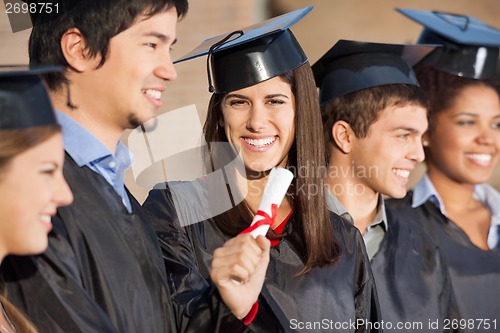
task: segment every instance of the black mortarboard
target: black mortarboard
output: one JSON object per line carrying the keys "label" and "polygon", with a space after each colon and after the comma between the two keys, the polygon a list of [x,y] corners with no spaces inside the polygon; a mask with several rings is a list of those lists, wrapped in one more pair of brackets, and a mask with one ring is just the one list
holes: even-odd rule
{"label": "black mortarboard", "polygon": [[372,87],[391,84],[405,84],[418,85],[417,81],[411,68],[414,65],[431,52],[435,46],[431,45],[407,45],[374,43],[344,40],[340,40],[312,66],[317,86],[320,88],[320,100],[321,104],[337,97]]}
{"label": "black mortarboard", "polygon": [[435,51],[425,59],[425,63],[434,68],[458,76],[477,79],[487,79],[495,76],[499,57],[500,35],[500,30],[494,28],[473,17],[434,11],[428,11],[404,9],[397,8],[396,10],[425,27],[419,39],[418,43],[435,43],[444,45]]}
{"label": "black mortarboard", "polygon": [[[202,44],[185,56],[175,61],[176,63],[208,54],[207,67],[209,82],[209,90],[218,93],[225,93],[244,88],[286,73],[306,63],[308,59],[289,28],[310,12],[314,8],[310,6],[265,21],[245,28],[239,31],[224,34],[205,40]],[[210,86],[213,78],[213,87]],[[210,69],[212,73],[211,78]]]}
{"label": "black mortarboard", "polygon": [[39,74],[49,72],[60,70],[58,67],[50,67],[40,68],[36,70],[22,70],[18,68],[8,67],[0,68],[0,130],[20,129],[39,126],[52,125],[57,123],[51,102],[42,80]]}

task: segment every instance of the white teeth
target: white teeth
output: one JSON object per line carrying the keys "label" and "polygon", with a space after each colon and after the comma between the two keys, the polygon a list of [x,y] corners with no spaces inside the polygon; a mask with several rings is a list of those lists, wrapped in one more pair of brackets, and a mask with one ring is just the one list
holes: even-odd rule
{"label": "white teeth", "polygon": [[392,169],[392,172],[397,175],[404,178],[409,178],[410,172],[409,170],[397,169]]}
{"label": "white teeth", "polygon": [[492,155],[488,154],[466,154],[466,157],[480,162],[490,162],[492,159]]}
{"label": "white teeth", "polygon": [[261,139],[255,139],[245,138],[245,140],[247,143],[256,147],[262,147],[270,144],[274,142],[277,139],[274,137],[267,137],[269,138]]}
{"label": "white teeth", "polygon": [[40,215],[40,219],[44,222],[49,223],[51,222],[51,216],[49,215]]}
{"label": "white teeth", "polygon": [[156,99],[160,99],[161,97],[161,91],[152,89],[146,89],[145,92],[148,96]]}

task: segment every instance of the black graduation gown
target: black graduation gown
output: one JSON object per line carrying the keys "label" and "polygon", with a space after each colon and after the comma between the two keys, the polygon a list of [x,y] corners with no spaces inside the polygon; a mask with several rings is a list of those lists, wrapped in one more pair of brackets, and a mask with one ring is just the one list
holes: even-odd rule
{"label": "black graduation gown", "polygon": [[389,227],[379,249],[371,261],[371,266],[376,283],[382,318],[385,323],[385,332],[453,332],[458,330],[447,329],[443,327],[446,318],[451,319],[458,318],[456,303],[454,299],[449,276],[447,272],[445,263],[435,242],[424,230],[406,219],[403,210],[392,211],[391,205],[386,205],[386,212]]}
{"label": "black graduation gown", "polygon": [[400,217],[420,225],[430,235],[434,238],[439,247],[442,254],[451,279],[454,295],[456,299],[462,321],[459,325],[465,332],[494,332],[500,330],[500,248],[489,251],[483,251],[472,244],[464,232],[454,223],[445,217],[432,202],[428,201],[415,209],[411,208],[413,193],[409,192],[404,199],[394,201],[390,203],[394,210],[401,210],[405,214]]}
{"label": "black graduation gown", "polygon": [[[237,321],[210,291],[206,282],[192,279],[193,284],[187,284],[173,292],[190,298],[190,309],[172,303],[167,285],[167,278],[157,237],[143,208],[130,196],[133,212],[129,214],[118,195],[102,176],[85,167],[80,168],[67,154],[64,166],[64,175],[74,195],[74,204],[58,209],[58,215],[53,218],[53,230],[49,236],[49,246],[46,252],[40,256],[20,257],[12,256],[5,259],[2,265],[2,272],[10,300],[28,316],[42,333],[140,332],[157,333],[187,331],[200,332],[198,324],[202,322],[209,328],[220,320]],[[181,261],[189,258],[189,248],[178,248],[175,242],[166,244],[164,253],[169,257],[170,264],[169,279],[179,279],[188,263]]]}
{"label": "black graduation gown", "polygon": [[[361,235],[355,228],[335,214],[331,214],[335,234],[343,247],[343,255],[337,263],[323,268],[316,267],[304,275],[294,276],[304,265],[304,260],[296,249],[290,235],[293,234],[291,220],[297,217],[292,214],[284,231],[289,234],[276,246],[271,249],[271,258],[259,303],[259,312],[249,328],[257,332],[301,331],[370,332],[379,332],[365,322],[370,321],[377,327],[380,317],[373,278]],[[202,274],[208,279],[213,250],[224,244],[228,237],[219,231],[212,219],[183,228],[195,248],[197,261]],[[170,191],[164,188],[152,190],[143,206],[153,215],[162,220],[164,225],[171,221],[179,223]],[[198,198],[193,197],[197,191],[188,189],[184,198],[186,207],[192,208]],[[163,226],[159,225],[155,227],[160,234]]]}

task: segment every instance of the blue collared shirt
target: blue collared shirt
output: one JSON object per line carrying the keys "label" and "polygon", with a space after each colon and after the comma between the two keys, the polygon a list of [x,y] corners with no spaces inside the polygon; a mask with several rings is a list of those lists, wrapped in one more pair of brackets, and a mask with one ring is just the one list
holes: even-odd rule
{"label": "blue collared shirt", "polygon": [[129,214],[132,210],[130,200],[124,185],[124,179],[125,171],[131,166],[132,162],[131,156],[129,150],[120,140],[117,145],[115,155],[94,136],[77,122],[62,112],[56,111],[57,120],[61,124],[65,150],[77,164],[80,167],[86,166],[97,173],[103,176],[106,180],[115,190],[120,196]]}
{"label": "blue collared shirt", "polygon": [[[490,249],[492,249],[496,247],[499,241],[498,231],[500,227],[500,195],[494,188],[487,184],[479,184],[474,186],[474,198],[480,202],[490,211],[491,219],[487,242]],[[413,190],[413,196],[412,207],[415,208],[423,205],[426,201],[430,201],[438,208],[444,216],[447,216],[443,202],[426,173]]]}
{"label": "blue collared shirt", "polygon": [[[388,229],[388,225],[384,201],[383,197],[379,193],[379,197],[377,205],[377,212],[372,222],[367,228],[363,236],[368,256],[370,260],[373,258],[380,248],[381,243]],[[346,210],[335,195],[332,194],[329,190],[325,188],[325,193],[328,209],[336,214],[345,218],[352,224],[354,225],[354,221],[351,215]]]}

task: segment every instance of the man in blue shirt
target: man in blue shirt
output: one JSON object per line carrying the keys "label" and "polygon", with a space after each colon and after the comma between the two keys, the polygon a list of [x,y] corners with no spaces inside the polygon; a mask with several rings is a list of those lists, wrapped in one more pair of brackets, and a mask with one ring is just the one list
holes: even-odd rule
{"label": "man in blue shirt", "polygon": [[[64,67],[63,73],[51,73],[45,77],[58,118],[62,126],[66,155],[64,174],[76,198],[72,205],[59,210],[53,221],[53,231],[50,235],[48,250],[39,257],[12,258],[1,268],[12,301],[21,308],[42,332],[139,332],[158,333],[184,331],[236,331],[245,329],[242,321],[257,300],[267,267],[269,243],[262,239],[256,241],[249,237],[231,242],[231,247],[250,243],[252,251],[248,251],[241,278],[227,266],[213,269],[221,281],[215,281],[228,308],[220,300],[220,296],[198,274],[190,253],[190,245],[182,238],[182,231],[172,228],[168,242],[170,252],[161,253],[150,219],[124,186],[123,176],[130,163],[129,151],[119,140],[125,129],[134,128],[155,116],[157,109],[162,105],[161,94],[177,75],[170,57],[171,46],[176,42],[176,23],[188,10],[187,0],[125,0],[91,1],[60,0],[57,13],[33,13],[32,18],[34,27],[30,39],[30,62],[32,66],[58,64]],[[233,275],[236,280],[246,280],[245,284],[227,283]]]}

